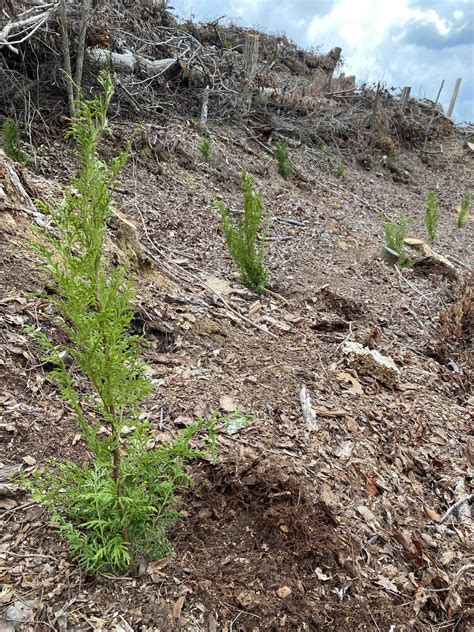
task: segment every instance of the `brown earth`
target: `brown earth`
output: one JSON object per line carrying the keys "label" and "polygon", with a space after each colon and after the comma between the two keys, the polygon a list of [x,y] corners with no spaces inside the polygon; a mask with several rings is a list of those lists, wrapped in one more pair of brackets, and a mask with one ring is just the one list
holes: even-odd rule
{"label": "brown earth", "polygon": [[[474,189],[473,160],[457,132],[443,143],[443,151],[422,162],[418,153],[402,150],[396,160],[408,180],[401,184],[375,156],[371,172],[349,163],[342,178],[334,177],[339,161],[334,155],[302,148],[289,150],[296,171],[288,182],[277,177],[273,160],[253,141],[235,128],[211,128],[213,161],[204,165],[197,149],[202,137],[198,128],[182,123],[166,133],[180,142],[164,162],[139,152],[124,175],[116,197],[118,209],[137,225],[140,247],[131,235],[112,226],[111,254],[119,259],[130,248],[137,253],[137,327],[150,341],[146,351],[156,389],[146,408],[161,441],[193,416],[235,407],[256,418],[233,435],[221,426],[217,463],[193,465],[195,487],[183,498],[182,519],[173,529],[174,554],[163,561],[142,561],[136,577],[113,580],[99,576],[84,576],[69,558],[45,512],[26,496],[1,499],[0,614],[19,601],[31,607],[29,622],[17,625],[17,630],[327,630],[468,630],[473,623],[472,562],[472,524],[462,524],[456,511],[443,525],[439,519],[456,500],[454,488],[462,479],[467,493],[473,490],[472,379],[472,304],[467,291],[458,336],[439,323],[439,312],[456,304],[469,282],[473,230],[472,215],[465,230],[457,230],[455,213],[463,192]],[[33,296],[49,287],[28,244],[32,218],[20,208],[0,210],[1,302],[1,461],[4,466],[22,465],[27,475],[52,456],[84,458],[73,422],[23,325],[51,327],[51,308],[46,299]],[[213,201],[218,195],[233,208],[240,208],[239,175],[244,162],[272,215],[267,260],[271,278],[270,291],[259,298],[240,286],[225,247]],[[383,238],[381,210],[394,217],[405,211],[413,217],[412,236],[423,237],[423,205],[427,190],[437,190],[442,216],[435,250],[454,262],[455,273],[430,263],[397,273],[378,257]],[[392,389],[350,367],[341,351],[344,340],[355,340],[392,357],[403,373],[398,388]],[[62,142],[51,140],[36,174],[23,173],[33,197],[52,183],[65,183],[74,166]],[[301,415],[298,393],[304,384],[310,393],[320,429],[310,432]],[[115,129],[116,139],[124,139],[131,130],[120,122]]]}

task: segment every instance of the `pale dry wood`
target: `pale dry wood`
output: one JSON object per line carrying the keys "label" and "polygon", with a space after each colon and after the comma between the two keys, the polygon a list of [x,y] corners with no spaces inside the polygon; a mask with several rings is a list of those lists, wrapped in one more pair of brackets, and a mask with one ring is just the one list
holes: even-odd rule
{"label": "pale dry wood", "polygon": [[86,43],[87,27],[91,6],[91,0],[82,0],[78,42],[77,55],[75,74],[75,84],[80,87],[82,82],[82,77]]}
{"label": "pale dry wood", "polygon": [[67,24],[66,0],[60,0],[60,7],[61,39],[62,43],[64,68],[68,101],[69,113],[72,118],[75,113],[75,106],[74,91],[72,79],[69,38]]}
{"label": "pale dry wood", "polygon": [[303,386],[300,391],[300,396],[299,394],[301,408],[304,419],[310,430],[318,430],[319,427],[316,418],[316,414],[311,405],[311,399],[309,394],[305,386]]}

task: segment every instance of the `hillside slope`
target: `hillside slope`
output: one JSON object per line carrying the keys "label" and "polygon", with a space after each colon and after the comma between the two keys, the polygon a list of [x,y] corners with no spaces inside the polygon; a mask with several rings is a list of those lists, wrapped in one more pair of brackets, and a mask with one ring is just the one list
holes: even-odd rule
{"label": "hillside slope", "polygon": [[[261,106],[258,86],[248,120],[210,119],[206,127],[197,122],[200,100],[188,100],[173,83],[163,88],[176,113],[148,114],[114,198],[118,214],[111,219],[107,252],[114,262],[132,258],[137,286],[135,327],[148,341],[144,352],[155,389],[146,406],[159,445],[196,416],[241,411],[251,418],[246,428],[220,427],[217,462],[193,465],[195,485],[182,501],[182,520],[173,528],[174,553],[162,561],[141,560],[134,576],[115,579],[83,575],[69,556],[45,510],[33,502],[14,479],[21,469],[26,477],[51,458],[88,459],[73,420],[24,325],[41,328],[56,336],[48,294],[54,290],[30,246],[33,225],[47,221],[32,205],[35,198],[59,200],[77,165],[57,120],[48,120],[48,136],[39,125],[31,135],[37,142],[35,167],[23,168],[0,153],[0,313],[0,435],[2,442],[0,456],[0,630],[221,631],[318,630],[470,630],[474,622],[472,596],[472,524],[468,502],[444,514],[472,490],[474,452],[472,387],[474,316],[472,273],[473,215],[463,230],[456,227],[457,211],[464,192],[474,192],[473,153],[466,136],[439,113],[424,141],[435,108],[414,101],[404,114],[394,96],[384,93],[374,129],[366,126],[375,99],[373,90],[349,88],[350,98],[321,93],[288,101],[283,90]],[[257,297],[240,284],[224,242],[215,200],[222,199],[233,211],[241,210],[240,175],[243,164],[252,175],[270,216],[267,256],[270,290]],[[411,216],[410,237],[425,240],[423,217],[427,191],[437,192],[441,214],[434,255],[424,257],[407,247],[416,264],[411,268],[392,267],[381,258],[384,220]],[[400,372],[396,384],[387,383],[382,374],[353,365],[343,349],[354,341],[393,359]],[[124,110],[121,91],[111,114],[113,133],[103,150],[107,156],[126,142],[135,128],[137,117]],[[285,139],[294,173],[287,181],[278,176],[271,141]],[[299,51],[291,49],[290,65],[277,72],[276,83],[306,81]],[[310,395],[318,427],[310,430],[303,417],[299,398],[303,385]],[[216,30],[208,25],[186,31],[212,49]],[[207,136],[213,140],[210,164],[204,162],[198,147]],[[308,73],[322,60],[312,55],[304,63]],[[238,47],[242,31],[224,33]]]}

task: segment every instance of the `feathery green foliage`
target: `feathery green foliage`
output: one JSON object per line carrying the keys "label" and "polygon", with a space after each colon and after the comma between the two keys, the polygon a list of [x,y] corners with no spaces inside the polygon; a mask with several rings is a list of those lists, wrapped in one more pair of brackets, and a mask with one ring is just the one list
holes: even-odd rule
{"label": "feathery green foliage", "polygon": [[[106,70],[98,78],[104,92],[92,100],[78,99],[69,134],[75,142],[81,165],[60,209],[56,211],[43,202],[38,204],[52,219],[54,231],[38,230],[40,237],[34,245],[45,261],[45,266],[55,281],[56,293],[51,300],[59,315],[57,319],[69,342],[57,346],[41,331],[33,331],[48,359],[56,367],[49,376],[59,384],[64,399],[73,411],[87,450],[93,457],[92,462],[79,465],[72,462],[52,462],[28,484],[36,499],[49,507],[74,555],[85,570],[116,574],[126,572],[137,554],[145,553],[153,557],[166,554],[170,547],[165,531],[176,515],[176,493],[191,482],[185,468],[186,459],[211,455],[215,423],[201,420],[185,429],[176,440],[156,449],[148,449],[154,441],[149,422],[142,420],[142,403],[153,387],[145,375],[146,366],[141,359],[141,338],[129,334],[133,311],[133,289],[126,266],[114,268],[104,255],[106,221],[111,212],[111,193],[116,185],[119,172],[129,157],[128,149],[119,153],[107,164],[99,158],[98,149],[101,138],[108,131],[107,110],[113,91],[111,76]],[[191,447],[190,441],[198,433],[204,436],[202,450]],[[62,354],[64,350],[75,360],[72,367],[66,366]]]}
{"label": "feathery green foliage", "polygon": [[336,177],[339,179],[343,178],[345,174],[345,167],[344,162],[345,161],[341,160],[336,171]]}
{"label": "feathery green foliage", "polygon": [[439,210],[438,199],[435,193],[430,191],[426,196],[425,211],[424,219],[425,225],[428,235],[428,241],[431,246],[435,242],[439,218]]}
{"label": "feathery green foliage", "polygon": [[274,152],[277,162],[277,169],[279,174],[285,179],[290,177],[292,170],[290,161],[288,156],[287,147],[283,140],[279,139],[276,143]]}
{"label": "feathery green foliage", "polygon": [[210,164],[211,160],[212,142],[211,138],[209,137],[205,137],[199,147],[199,149],[206,163]]}
{"label": "feathery green foliage", "polygon": [[471,195],[466,192],[463,196],[460,206],[458,214],[457,223],[457,227],[461,229],[466,225],[468,216],[469,215],[470,207]]}
{"label": "feathery green foliage", "polygon": [[17,123],[12,119],[6,119],[2,126],[2,143],[4,147],[6,155],[12,160],[26,166],[28,163],[28,159],[21,149],[21,142],[19,130]]}
{"label": "feathery green foliage", "polygon": [[406,256],[404,252],[404,241],[411,221],[409,217],[405,215],[401,215],[399,222],[397,223],[393,221],[386,221],[384,224],[384,230],[387,247],[397,253],[399,257],[399,266],[406,267],[410,265],[410,261]]}
{"label": "feathery green foliage", "polygon": [[232,218],[230,211],[221,201],[216,203],[221,215],[223,229],[229,251],[239,270],[242,283],[253,291],[260,294],[267,285],[268,281],[268,275],[264,263],[264,249],[269,225],[268,218],[260,241],[257,234],[261,224],[263,213],[263,199],[261,194],[253,191],[253,180],[243,167],[241,181],[244,207],[243,214],[236,219]]}

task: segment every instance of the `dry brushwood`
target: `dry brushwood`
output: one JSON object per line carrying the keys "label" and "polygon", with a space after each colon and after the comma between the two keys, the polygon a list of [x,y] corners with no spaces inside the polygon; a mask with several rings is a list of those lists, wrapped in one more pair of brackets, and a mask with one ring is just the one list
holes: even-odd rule
{"label": "dry brushwood", "polygon": [[[314,51],[302,51],[285,37],[260,33],[249,73],[245,55],[245,42],[254,41],[254,31],[230,24],[225,26],[216,21],[207,24],[179,23],[166,6],[146,1],[131,4],[121,0],[93,4],[86,0],[72,0],[63,5],[57,0],[31,8],[19,1],[17,15],[0,21],[0,48],[3,58],[0,73],[0,104],[10,115],[20,114],[23,108],[35,109],[47,121],[63,113],[65,88],[69,88],[69,100],[71,108],[71,84],[60,77],[70,55],[70,74],[86,87],[95,85],[98,68],[111,64],[117,75],[117,89],[112,109],[134,116],[153,115],[167,122],[172,118],[193,116],[211,122],[231,120],[241,101],[242,86],[245,85],[245,112],[253,128],[267,128],[269,120],[280,137],[316,148],[326,147],[337,153],[347,148],[360,149],[375,148],[394,156],[402,143],[420,145],[450,133],[453,126],[433,103],[408,99],[402,110],[398,97],[381,85],[376,95],[375,85],[356,88],[354,78],[333,76],[341,51],[337,47],[325,55]],[[61,6],[67,9],[67,31],[61,28],[65,21]],[[51,76],[60,79],[51,84]]]}

